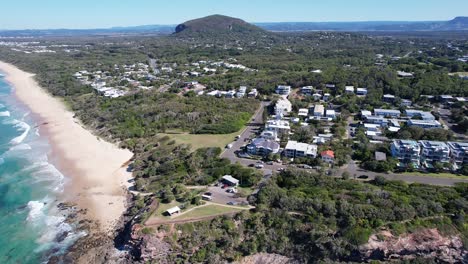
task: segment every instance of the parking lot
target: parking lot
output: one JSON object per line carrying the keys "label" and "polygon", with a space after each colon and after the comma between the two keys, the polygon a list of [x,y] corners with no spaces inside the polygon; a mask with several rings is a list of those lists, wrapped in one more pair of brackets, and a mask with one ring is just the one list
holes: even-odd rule
{"label": "parking lot", "polygon": [[223,189],[221,186],[209,186],[207,192],[211,192],[212,202],[222,204],[226,204],[231,202],[235,204],[235,205],[239,205],[244,202],[246,203],[247,201],[245,197],[243,198],[237,197],[236,199],[236,194],[227,192],[228,187]]}

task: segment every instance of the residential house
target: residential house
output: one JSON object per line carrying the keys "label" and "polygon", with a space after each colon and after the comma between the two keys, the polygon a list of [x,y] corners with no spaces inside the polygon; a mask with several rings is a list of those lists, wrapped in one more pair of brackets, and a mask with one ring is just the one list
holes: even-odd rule
{"label": "residential house", "polygon": [[324,93],[322,100],[326,102],[327,101],[329,100],[331,96],[330,93]]}
{"label": "residential house", "polygon": [[345,93],[350,94],[354,94],[354,86],[345,86]]}
{"label": "residential house", "polygon": [[383,96],[383,101],[389,103],[393,103],[395,101],[396,97],[394,95],[386,94],[384,95]]}
{"label": "residential house", "polygon": [[334,119],[336,119],[337,115],[336,117],[336,114],[335,110],[331,109],[327,109],[326,112],[326,117]]}
{"label": "residential house", "polygon": [[325,87],[328,89],[335,90],[336,89],[336,85],[334,84],[325,84]]}
{"label": "residential house", "polygon": [[258,92],[257,89],[253,88],[255,89],[250,89],[252,90],[248,93],[248,97],[253,98],[257,97],[258,96]]}
{"label": "residential house", "polygon": [[271,153],[275,154],[279,152],[280,146],[278,143],[273,140],[267,139],[260,137],[261,138],[257,138],[253,139],[251,143],[246,146],[247,152],[248,153],[253,155],[266,156],[270,154]]}
{"label": "residential house", "polygon": [[417,117],[421,118],[423,120],[435,120],[435,117],[429,112],[422,111],[418,110],[405,110],[405,114],[410,118]]}
{"label": "residential house", "polygon": [[309,109],[305,108],[301,108],[300,110],[299,108],[298,115],[298,116],[303,117],[308,117]]}
{"label": "residential house", "polygon": [[322,95],[318,93],[315,93],[312,95],[315,101],[317,101],[321,99],[322,97]]}
{"label": "residential house", "polygon": [[412,163],[413,164],[417,166],[421,165],[420,164],[420,157],[421,147],[416,141],[412,140],[401,140],[397,139],[399,140],[394,140],[391,145],[391,150],[392,156],[398,159],[401,163],[408,164]]}
{"label": "residential house", "polygon": [[237,93],[236,92],[236,97],[239,98],[244,97],[246,94],[247,87],[245,86],[240,86],[240,87]]}
{"label": "residential house", "polygon": [[282,95],[289,95],[291,91],[291,86],[279,85],[278,85],[275,91],[277,94]]}
{"label": "residential house", "polygon": [[312,86],[306,86],[301,88],[301,93],[304,95],[308,95],[308,96],[312,95],[313,91],[314,91],[314,87]]}
{"label": "residential house", "polygon": [[411,78],[415,75],[413,73],[409,72],[401,71],[397,71],[397,73],[398,77],[405,78]]}
{"label": "residential house", "polygon": [[284,120],[269,120],[266,122],[265,129],[267,131],[273,131],[276,133],[277,137],[288,136],[290,131],[290,125],[288,121]]}
{"label": "residential house", "polygon": [[374,114],[375,116],[388,117],[400,117],[401,113],[399,110],[391,109],[374,109]]}
{"label": "residential house", "polygon": [[313,112],[313,116],[316,117],[320,117],[324,116],[325,112],[324,107],[323,105],[318,104],[316,105],[315,106]]}
{"label": "residential house", "polygon": [[367,95],[367,88],[357,88],[356,90],[356,94],[359,95],[363,96]]}
{"label": "residential house", "polygon": [[292,110],[292,105],[290,101],[286,99],[281,98],[276,102],[275,107],[275,112],[276,116],[284,116],[289,114]]}
{"label": "residential house", "polygon": [[361,110],[361,117],[363,118],[367,117],[372,116],[372,115],[371,111],[365,110]]}
{"label": "residential house", "polygon": [[420,140],[419,143],[421,146],[421,159],[424,163],[443,162],[441,163],[449,162],[450,160],[450,151],[449,147],[445,142],[433,141],[424,140]]}
{"label": "residential house", "polygon": [[334,163],[335,158],[334,153],[332,150],[327,150],[325,151],[324,151],[320,153],[322,161],[330,164]]}
{"label": "residential house", "polygon": [[288,141],[283,153],[285,157],[292,158],[297,158],[302,157],[315,158],[317,155],[317,145],[310,144],[297,142],[298,141]]}
{"label": "residential house", "polygon": [[440,101],[444,103],[447,103],[453,101],[454,97],[453,99],[453,96],[449,95],[441,95],[440,97]]}
{"label": "residential house", "polygon": [[364,118],[367,123],[376,124],[378,124],[382,127],[386,127],[388,126],[389,120],[385,118],[378,116],[367,116]]}
{"label": "residential house", "polygon": [[435,120],[417,120],[409,119],[407,123],[408,126],[413,126],[420,127],[426,129],[438,128],[442,128],[442,127],[441,123]]}
{"label": "residential house", "polygon": [[276,132],[274,131],[268,131],[266,130],[261,133],[260,137],[268,140],[273,140],[277,141],[279,140]]}
{"label": "residential house", "polygon": [[400,105],[403,106],[408,107],[412,105],[412,101],[407,99],[401,99],[401,101]]}

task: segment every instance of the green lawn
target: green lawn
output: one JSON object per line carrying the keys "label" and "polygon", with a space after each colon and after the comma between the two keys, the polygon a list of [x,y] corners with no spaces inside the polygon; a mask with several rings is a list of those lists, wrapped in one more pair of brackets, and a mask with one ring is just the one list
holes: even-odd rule
{"label": "green lawn", "polygon": [[153,213],[152,217],[163,218],[169,217],[162,214],[170,208],[181,205],[181,203],[176,201],[174,201],[170,203],[164,203],[160,202],[158,207],[154,213]]}
{"label": "green lawn", "polygon": [[206,205],[208,206],[204,206],[196,208],[189,212],[184,214],[174,218],[176,219],[180,219],[197,218],[208,216],[221,214],[235,212],[241,211],[243,209],[232,208],[223,206],[213,205]]}
{"label": "green lawn", "polygon": [[431,177],[442,178],[459,179],[463,179],[468,180],[468,176],[460,175],[449,173],[430,173],[412,172],[406,172],[404,173],[399,173],[397,174],[412,176],[422,176]]}
{"label": "green lawn", "polygon": [[186,144],[191,145],[193,151],[194,150],[206,147],[218,147],[224,149],[226,145],[234,141],[235,137],[241,133],[245,128],[243,128],[239,131],[234,133],[228,134],[200,134],[178,133],[163,133],[160,135],[164,136],[166,135],[175,140],[179,144]]}
{"label": "green lawn", "polygon": [[249,187],[237,187],[237,188],[240,192],[246,196],[251,195],[254,190],[253,188]]}

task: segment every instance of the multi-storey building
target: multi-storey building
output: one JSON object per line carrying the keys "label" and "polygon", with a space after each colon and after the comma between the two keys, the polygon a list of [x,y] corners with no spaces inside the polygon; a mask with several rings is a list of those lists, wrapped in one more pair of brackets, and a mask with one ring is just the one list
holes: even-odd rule
{"label": "multi-storey building", "polygon": [[317,145],[310,144],[297,142],[298,141],[288,141],[288,142],[284,150],[284,156],[285,156],[289,158],[295,158],[304,157],[315,158],[317,155]]}
{"label": "multi-storey building", "polygon": [[420,154],[421,148],[417,141],[410,140],[394,140],[391,145],[391,150],[392,156],[396,158],[402,163],[408,164],[411,163],[419,166],[420,162]]}
{"label": "multi-storey building", "polygon": [[419,143],[421,147],[421,156],[420,158],[422,162],[426,163],[441,162],[445,163],[450,161],[450,151],[449,147],[445,142],[433,141],[424,140],[420,140]]}
{"label": "multi-storey building", "polygon": [[447,144],[450,150],[450,159],[456,170],[465,164],[468,164],[468,142],[448,142]]}

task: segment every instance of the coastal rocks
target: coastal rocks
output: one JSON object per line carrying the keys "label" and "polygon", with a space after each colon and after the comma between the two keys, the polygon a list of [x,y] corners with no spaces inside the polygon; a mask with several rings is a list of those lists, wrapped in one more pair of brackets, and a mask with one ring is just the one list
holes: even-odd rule
{"label": "coastal rocks", "polygon": [[165,242],[161,239],[155,236],[147,235],[143,237],[140,247],[140,251],[141,253],[140,257],[143,262],[149,260],[154,261],[157,263],[168,263],[167,258],[172,249],[171,245]]}
{"label": "coastal rocks", "polygon": [[436,259],[443,262],[450,263],[461,263],[467,260],[468,252],[464,249],[462,239],[458,236],[444,236],[435,228],[433,229],[424,229],[413,233],[396,236],[387,231],[382,231],[378,234],[375,234],[370,237],[368,243],[360,247],[358,255],[353,258],[361,261],[378,260],[385,261],[394,259],[402,260],[419,258]]}

